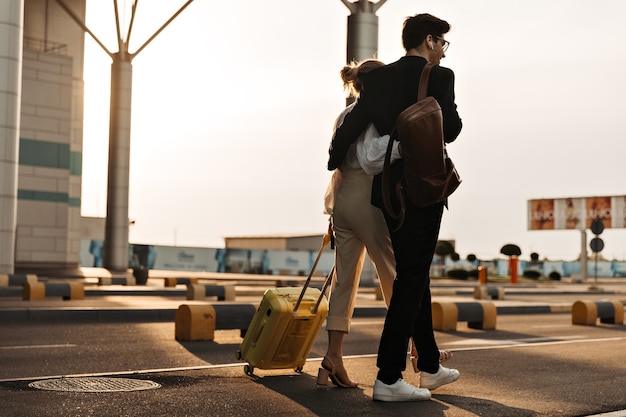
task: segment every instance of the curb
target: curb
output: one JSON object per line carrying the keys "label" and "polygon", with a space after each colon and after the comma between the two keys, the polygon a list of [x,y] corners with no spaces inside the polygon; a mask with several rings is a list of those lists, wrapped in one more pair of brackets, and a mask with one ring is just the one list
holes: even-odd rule
{"label": "curb", "polygon": [[[174,322],[177,308],[130,308],[126,307],[114,308],[46,308],[23,307],[25,308],[14,308],[0,309],[0,321],[5,322],[61,322],[65,321],[72,322]],[[570,313],[571,305],[547,305],[519,306],[497,306],[497,314],[504,315],[529,314]],[[356,306],[353,317],[358,318],[383,318],[386,314],[386,308],[378,306]]]}

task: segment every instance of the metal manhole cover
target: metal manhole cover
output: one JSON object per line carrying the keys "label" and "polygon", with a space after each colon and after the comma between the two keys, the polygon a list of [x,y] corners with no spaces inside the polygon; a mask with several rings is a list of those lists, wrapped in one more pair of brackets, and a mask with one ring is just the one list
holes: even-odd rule
{"label": "metal manhole cover", "polygon": [[143,380],[119,378],[87,377],[77,377],[75,378],[66,378],[36,381],[29,384],[30,387],[43,390],[81,392],[120,392],[146,390],[160,388],[160,384],[147,380]]}

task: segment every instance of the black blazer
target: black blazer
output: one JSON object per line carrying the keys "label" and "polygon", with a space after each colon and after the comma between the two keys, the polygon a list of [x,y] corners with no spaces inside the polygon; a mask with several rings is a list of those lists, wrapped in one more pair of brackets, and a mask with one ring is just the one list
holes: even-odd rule
{"label": "black blazer", "polygon": [[[340,166],[351,144],[354,143],[370,122],[374,124],[381,135],[390,134],[395,126],[395,121],[400,112],[416,102],[419,79],[427,60],[418,56],[404,56],[400,60],[370,72],[364,77],[364,87],[359,99],[353,110],[348,113],[340,127],[335,131],[329,151],[328,170],[334,170]],[[448,143],[454,141],[462,129],[462,123],[457,111],[454,92],[454,73],[449,68],[434,66],[431,71],[429,83],[428,94],[436,99],[442,108],[444,128],[444,140]]]}
{"label": "black blazer", "polygon": [[[381,135],[392,134],[397,116],[405,109],[416,102],[420,74],[427,62],[424,58],[417,56],[404,56],[398,61],[367,73],[363,81],[363,89],[355,106],[346,116],[340,127],[335,131],[329,151],[328,169],[333,170],[339,167],[343,161],[351,144],[353,143],[372,121]],[[442,108],[445,142],[449,143],[455,140],[461,131],[462,125],[455,102],[454,83],[454,74],[452,70],[436,65],[431,70],[427,94],[434,97]],[[393,164],[391,174],[393,183],[402,173],[402,159]],[[376,190],[380,188],[380,178],[375,178],[372,201],[377,207],[381,205]]]}

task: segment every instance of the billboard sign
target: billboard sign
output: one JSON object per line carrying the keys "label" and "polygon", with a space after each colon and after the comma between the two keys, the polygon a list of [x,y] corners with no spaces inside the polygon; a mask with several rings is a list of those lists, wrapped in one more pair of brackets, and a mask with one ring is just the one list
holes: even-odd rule
{"label": "billboard sign", "polygon": [[564,230],[568,229],[579,230],[589,229],[593,221],[600,218],[606,228],[626,228],[626,196],[597,196],[595,197],[540,199],[528,200],[528,230]]}

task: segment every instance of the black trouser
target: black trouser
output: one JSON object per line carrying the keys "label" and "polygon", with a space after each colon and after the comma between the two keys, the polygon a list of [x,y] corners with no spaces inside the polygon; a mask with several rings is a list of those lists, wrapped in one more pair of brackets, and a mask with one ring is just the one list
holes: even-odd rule
{"label": "black trouser", "polygon": [[397,273],[392,295],[379,345],[377,364],[379,370],[378,379],[387,384],[394,383],[405,369],[408,343],[410,336],[414,339],[418,354],[418,369],[432,373],[437,372],[439,364],[439,352],[435,339],[433,330],[429,272],[438,238],[444,203],[422,208],[416,207],[407,201],[405,218],[401,229],[394,231],[395,221],[385,213],[395,255]]}

